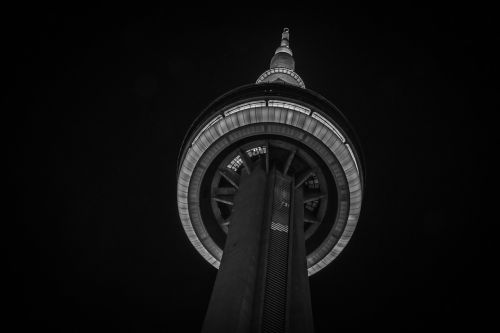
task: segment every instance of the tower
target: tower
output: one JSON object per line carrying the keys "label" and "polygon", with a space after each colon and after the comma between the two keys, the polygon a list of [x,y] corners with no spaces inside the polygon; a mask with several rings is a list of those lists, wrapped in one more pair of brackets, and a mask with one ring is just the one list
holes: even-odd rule
{"label": "tower", "polygon": [[219,269],[203,326],[203,332],[313,332],[313,321],[308,277],[323,269],[337,257],[349,241],[358,221],[363,193],[363,172],[359,146],[352,128],[339,110],[322,96],[306,88],[304,82],[295,71],[295,64],[290,44],[289,30],[285,28],[279,46],[271,60],[270,67],[252,84],[239,87],[223,95],[210,104],[193,123],[184,140],[178,162],[178,177],[177,190],[179,215],[187,236],[195,248],[210,264]]}

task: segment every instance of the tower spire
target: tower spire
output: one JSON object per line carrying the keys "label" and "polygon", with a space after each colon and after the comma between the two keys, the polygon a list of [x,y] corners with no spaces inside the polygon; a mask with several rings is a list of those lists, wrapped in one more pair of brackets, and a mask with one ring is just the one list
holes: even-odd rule
{"label": "tower spire", "polygon": [[292,52],[289,46],[290,44],[289,39],[290,39],[289,35],[290,36],[289,30],[288,28],[284,28],[282,35],[280,46],[276,49],[275,54],[279,53],[280,52],[285,52],[293,56]]}
{"label": "tower spire", "polygon": [[282,33],[282,40],[281,44],[282,46],[287,45],[288,47],[289,43],[289,30],[288,28],[284,28],[284,31]]}
{"label": "tower spire", "polygon": [[270,69],[263,73],[258,79],[256,83],[271,82],[275,82],[299,86],[305,89],[305,84],[297,73],[294,72],[295,66],[295,62],[293,57],[293,53],[290,47],[290,32],[288,28],[284,28],[282,33],[280,45],[276,50],[270,62]]}

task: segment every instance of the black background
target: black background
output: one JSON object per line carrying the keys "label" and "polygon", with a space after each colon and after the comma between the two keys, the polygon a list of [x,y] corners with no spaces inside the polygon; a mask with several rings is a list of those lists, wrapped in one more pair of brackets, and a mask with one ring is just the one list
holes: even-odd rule
{"label": "black background", "polygon": [[316,332],[328,332],[343,328],[388,329],[403,331],[483,325],[490,315],[483,306],[490,296],[485,254],[490,246],[483,234],[488,228],[484,187],[491,181],[485,157],[489,149],[484,122],[493,108],[488,96],[494,92],[489,80],[497,66],[492,51],[497,41],[493,28],[495,19],[491,8],[444,6],[376,6],[360,8],[297,6],[283,3],[280,9],[261,7],[172,9],[167,7],[31,7],[6,9],[2,15],[4,90],[2,113],[8,171],[9,198],[2,242],[7,258],[5,297],[7,322],[20,330],[27,327],[48,328],[55,332],[83,332],[104,329],[129,332],[172,331],[175,326],[186,332],[196,332],[200,329],[216,273],[191,246],[181,227],[176,208],[176,160],[182,139],[194,117],[217,96],[240,85],[254,82],[268,67],[283,27],[289,27],[297,71],[308,87],[327,97],[344,112],[358,133],[366,159],[367,182],[361,217],[351,242],[335,262],[310,279]]}

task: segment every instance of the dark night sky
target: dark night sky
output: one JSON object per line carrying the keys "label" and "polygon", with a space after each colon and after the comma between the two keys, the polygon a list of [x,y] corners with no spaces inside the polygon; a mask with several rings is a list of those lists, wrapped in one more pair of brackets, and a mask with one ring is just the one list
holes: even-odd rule
{"label": "dark night sky", "polygon": [[494,92],[488,81],[497,66],[494,62],[493,12],[488,8],[407,6],[360,8],[296,8],[282,13],[266,8],[236,8],[232,11],[134,7],[78,8],[13,8],[3,13],[3,63],[9,75],[3,78],[8,87],[2,98],[2,113],[7,145],[8,185],[12,186],[8,208],[14,218],[4,222],[4,251],[7,255],[7,317],[18,327],[50,328],[54,332],[87,332],[97,327],[129,332],[172,331],[172,327],[183,327],[182,332],[199,332],[216,273],[189,244],[178,218],[176,204],[176,159],[183,136],[196,115],[212,100],[232,88],[255,81],[268,66],[283,27],[289,27],[297,70],[307,85],[335,103],[350,120],[359,135],[366,159],[367,183],[361,218],[351,242],[337,260],[310,280],[317,333],[329,332],[339,328],[383,328],[398,331],[419,330],[431,323],[441,328],[479,325],[490,315],[482,312],[482,303],[490,297],[484,254],[489,250],[483,230],[489,230],[482,188],[488,181],[486,131],[478,131],[493,108],[486,97]]}

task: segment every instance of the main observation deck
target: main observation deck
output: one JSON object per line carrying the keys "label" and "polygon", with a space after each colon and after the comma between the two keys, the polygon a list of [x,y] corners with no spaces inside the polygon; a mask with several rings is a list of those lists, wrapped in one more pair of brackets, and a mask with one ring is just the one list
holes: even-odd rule
{"label": "main observation deck", "polygon": [[338,256],[348,243],[355,229],[360,213],[364,182],[363,161],[354,131],[342,113],[330,102],[320,95],[299,85],[292,85],[285,82],[261,83],[236,88],[211,103],[194,122],[184,140],[178,162],[178,181],[177,190],[179,214],[186,234],[197,251],[214,267],[219,267],[228,230],[231,224],[231,211],[241,172],[257,161],[264,159],[267,167],[273,166],[294,177],[296,186],[304,186],[304,219],[308,274],[312,275],[324,268]]}

